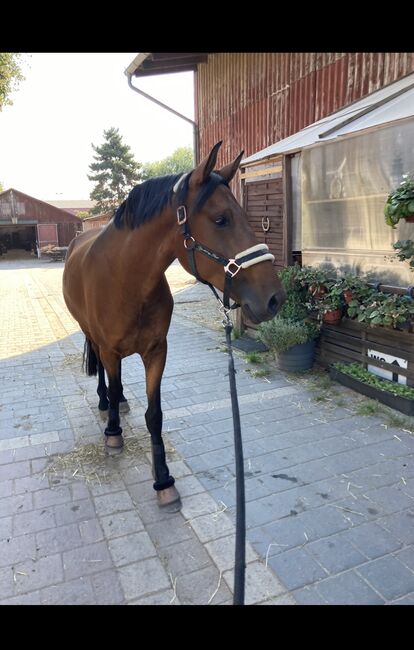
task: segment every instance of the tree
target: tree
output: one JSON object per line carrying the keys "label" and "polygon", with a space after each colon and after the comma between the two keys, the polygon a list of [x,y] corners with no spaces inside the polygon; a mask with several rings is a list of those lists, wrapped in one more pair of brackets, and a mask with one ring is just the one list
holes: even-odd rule
{"label": "tree", "polygon": [[3,184],[0,182],[0,192],[1,194],[4,190]]}
{"label": "tree", "polygon": [[20,61],[21,54],[17,53],[10,53],[0,52],[0,113],[4,106],[13,104],[12,100],[8,96],[15,90],[16,90],[20,81],[24,80],[24,76],[22,75],[19,63]]}
{"label": "tree", "polygon": [[189,147],[181,147],[174,150],[173,154],[160,161],[147,163],[143,165],[142,176],[144,180],[154,177],[171,174],[175,174],[187,172],[193,170],[193,150]]}
{"label": "tree", "polygon": [[99,146],[91,145],[96,154],[94,157],[95,161],[89,165],[92,174],[88,175],[89,180],[96,182],[96,185],[90,194],[90,198],[97,201],[96,206],[90,212],[95,215],[113,210],[126,198],[130,191],[141,179],[140,165],[134,158],[129,146],[123,143],[118,129],[112,127],[104,133],[105,142]]}

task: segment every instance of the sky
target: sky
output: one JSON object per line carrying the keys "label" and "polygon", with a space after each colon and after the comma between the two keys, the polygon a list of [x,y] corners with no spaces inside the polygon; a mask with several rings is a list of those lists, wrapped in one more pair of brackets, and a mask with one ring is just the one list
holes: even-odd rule
{"label": "sky", "polygon": [[[193,146],[193,126],[138,94],[130,88],[124,71],[138,53],[127,53],[43,53],[25,54],[21,66],[25,79],[11,96],[14,105],[4,107],[0,114],[0,181],[6,191],[11,187],[42,200],[69,200],[88,199],[94,185],[87,177],[94,153],[91,144],[100,145],[104,140],[103,132],[111,127],[118,127],[124,143],[130,147],[137,161],[143,163],[162,159],[172,154],[175,149],[182,146]],[[194,120],[193,73],[189,72],[138,79],[133,77],[133,84],[189,118]]]}

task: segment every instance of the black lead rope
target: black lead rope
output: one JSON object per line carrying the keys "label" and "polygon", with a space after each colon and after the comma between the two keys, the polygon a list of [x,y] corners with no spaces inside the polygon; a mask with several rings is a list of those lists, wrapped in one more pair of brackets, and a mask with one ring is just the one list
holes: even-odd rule
{"label": "black lead rope", "polygon": [[[233,326],[229,316],[230,311],[240,305],[234,304],[230,307],[229,300],[232,276],[237,273],[239,266],[244,261],[262,256],[263,252],[250,253],[241,258],[236,262],[223,257],[205,246],[194,240],[190,233],[185,206],[180,206],[177,211],[177,220],[184,239],[184,245],[187,251],[191,271],[198,281],[209,286],[220,305],[220,310],[224,315],[222,323],[225,330],[227,349],[229,356],[228,370],[233,419],[236,477],[236,527],[233,605],[244,605],[245,581],[245,535],[246,531],[244,469],[244,462],[239,408],[236,383],[236,373],[232,349],[231,336]],[[213,285],[199,276],[196,266],[194,254],[196,250],[221,264],[225,267],[225,279],[223,297],[222,301]],[[233,264],[236,271],[231,270]]]}
{"label": "black lead rope", "polygon": [[233,418],[235,457],[236,479],[236,527],[235,560],[234,586],[233,605],[244,605],[245,577],[245,537],[246,533],[245,516],[245,496],[244,473],[244,462],[242,441],[239,408],[236,384],[236,372],[234,364],[231,341],[231,332],[233,327],[226,310],[225,315],[228,322],[224,325],[229,359],[228,367]]}

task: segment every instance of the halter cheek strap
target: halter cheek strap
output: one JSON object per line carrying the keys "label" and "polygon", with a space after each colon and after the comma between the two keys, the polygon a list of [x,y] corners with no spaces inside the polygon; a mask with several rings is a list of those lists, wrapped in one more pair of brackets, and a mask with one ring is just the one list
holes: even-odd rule
{"label": "halter cheek strap", "polygon": [[[275,260],[274,255],[269,252],[269,247],[265,244],[258,244],[242,251],[236,254],[234,258],[226,258],[212,250],[206,246],[196,241],[191,235],[187,215],[186,207],[182,205],[177,208],[177,222],[180,227],[180,231],[183,236],[185,249],[187,250],[190,268],[193,275],[201,282],[209,286],[218,300],[221,301],[213,285],[199,276],[196,266],[195,259],[195,251],[199,252],[216,262],[223,265],[225,274],[225,280],[223,296],[223,303],[225,308],[229,310],[229,298],[231,282],[232,278],[242,269],[244,269],[260,262]],[[174,188],[175,193],[179,189],[184,177],[181,177]],[[234,304],[231,308],[232,310],[240,305]]]}

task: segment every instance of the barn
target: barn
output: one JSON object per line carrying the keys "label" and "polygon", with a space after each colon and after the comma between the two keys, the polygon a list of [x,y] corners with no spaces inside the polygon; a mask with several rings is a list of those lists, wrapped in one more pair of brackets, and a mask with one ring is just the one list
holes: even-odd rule
{"label": "barn", "polygon": [[[393,253],[392,242],[413,238],[413,224],[401,221],[395,231],[385,225],[383,210],[388,193],[398,185],[403,174],[414,173],[414,53],[149,53],[139,54],[125,71],[139,88],[139,78],[148,75],[192,70],[194,74],[195,127],[198,157],[202,159],[217,141],[223,140],[217,166],[228,163],[243,149],[245,154],[239,175],[232,182],[233,191],[246,210],[250,222],[260,241],[266,241],[274,254],[276,268],[280,269],[296,261],[318,268],[326,264],[341,276],[347,273],[371,276],[374,286],[387,293],[414,297],[412,273],[406,262],[387,262],[384,257]],[[390,371],[390,360],[367,361],[385,355],[403,356],[406,370],[402,371],[408,383],[414,386],[413,322],[406,323],[408,331],[383,327],[369,328],[350,319],[345,319],[338,325],[324,325],[319,346],[319,361],[325,366],[336,360],[354,360]]]}
{"label": "barn", "polygon": [[90,217],[87,217],[82,220],[83,231],[92,229],[99,228],[107,224],[113,215],[113,210],[108,212],[104,213]]}
{"label": "barn", "polygon": [[74,214],[58,208],[15,189],[11,188],[0,194],[0,241],[7,250],[12,249],[32,250],[48,245],[67,246],[70,242],[82,228],[81,220]]}

